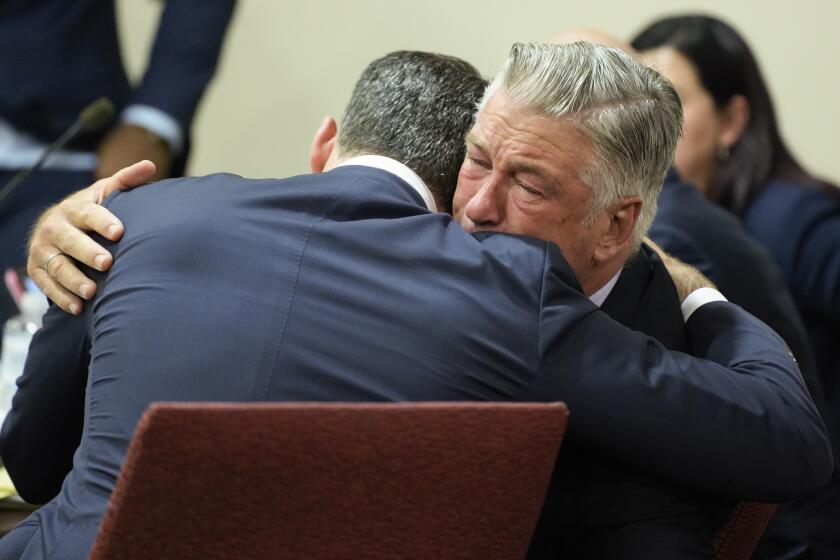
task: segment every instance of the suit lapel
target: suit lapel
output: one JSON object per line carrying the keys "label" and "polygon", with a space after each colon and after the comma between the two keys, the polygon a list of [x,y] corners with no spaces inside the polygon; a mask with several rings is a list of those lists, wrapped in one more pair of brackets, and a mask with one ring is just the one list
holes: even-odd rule
{"label": "suit lapel", "polygon": [[615,285],[603,304],[601,308],[615,320],[630,327],[636,313],[637,309],[642,299],[651,276],[650,264],[644,253],[640,250],[627,261]]}
{"label": "suit lapel", "polygon": [[649,247],[643,245],[637,253],[627,262],[614,288],[602,306],[603,310],[615,320],[632,329],[643,332],[655,338],[668,348],[674,350],[685,350],[687,346],[680,304],[675,288],[662,261]]}

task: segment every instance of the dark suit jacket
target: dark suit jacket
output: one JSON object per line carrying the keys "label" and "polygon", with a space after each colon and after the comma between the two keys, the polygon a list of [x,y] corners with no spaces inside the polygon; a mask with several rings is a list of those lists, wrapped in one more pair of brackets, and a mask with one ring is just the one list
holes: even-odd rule
{"label": "dark suit jacket", "polygon": [[[75,121],[82,108],[99,97],[108,96],[118,108],[133,103],[150,105],[164,111],[178,121],[186,136],[202,92],[214,73],[223,37],[234,6],[234,0],[168,0],[161,17],[153,49],[142,82],[134,89],[129,83],[123,66],[117,31],[114,0],[4,0],[0,5],[0,108],[0,116],[20,129],[46,142],[54,140]],[[102,132],[80,139],[76,146],[91,148]]]}
{"label": "dark suit jacket", "polygon": [[[707,559],[711,557],[711,545],[715,532],[724,522],[733,505],[731,500],[698,492],[662,477],[655,477],[633,466],[601,453],[582,443],[567,442],[560,453],[551,488],[552,493],[543,511],[529,554],[530,558],[551,558],[647,560],[651,558],[686,559]],[[679,299],[670,276],[661,260],[649,247],[643,245],[637,254],[628,261],[601,309],[622,324],[653,337],[671,350],[689,351]]]}
{"label": "dark suit jacket", "polygon": [[115,262],[83,316],[71,317],[52,308],[37,336],[0,438],[0,454],[22,496],[34,502],[50,501],[0,543],[0,558],[79,558],[88,551],[138,417],[151,401],[566,401],[573,415],[567,436],[633,465],[707,490],[772,499],[799,494],[822,482],[832,468],[824,429],[794,365],[771,330],[729,302],[705,304],[687,323],[690,350],[717,363],[666,351],[659,343],[615,323],[583,296],[567,263],[554,244],[506,234],[467,235],[448,215],[428,213],[416,192],[395,176],[377,169],[349,165],[327,173],[280,180],[246,180],[226,174],[168,181],[114,196],[107,204],[125,223],[125,236],[113,249]]}

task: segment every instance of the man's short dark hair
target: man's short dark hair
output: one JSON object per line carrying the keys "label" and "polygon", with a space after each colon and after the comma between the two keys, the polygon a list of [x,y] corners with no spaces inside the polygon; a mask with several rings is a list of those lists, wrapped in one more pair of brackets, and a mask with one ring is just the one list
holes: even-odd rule
{"label": "man's short dark hair", "polygon": [[416,51],[397,51],[373,61],[359,78],[342,120],[339,142],[343,155],[370,153],[390,157],[408,166],[424,180],[437,199],[447,207],[439,209],[450,211],[459,170],[465,155],[465,135],[472,124],[477,105],[487,83],[472,65],[456,57]]}

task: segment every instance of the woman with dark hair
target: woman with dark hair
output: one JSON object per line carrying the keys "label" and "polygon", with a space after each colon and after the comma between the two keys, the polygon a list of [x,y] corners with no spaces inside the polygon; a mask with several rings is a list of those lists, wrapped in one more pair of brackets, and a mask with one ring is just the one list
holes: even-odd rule
{"label": "woman with dark hair", "polygon": [[[662,72],[675,85],[684,105],[684,131],[675,155],[675,166],[683,178],[695,184],[706,196],[740,217],[748,233],[764,245],[775,258],[799,306],[815,350],[827,401],[826,424],[836,431],[840,426],[840,189],[811,175],[798,163],[782,139],[769,91],[747,42],[729,25],[712,17],[693,15],[664,18],[651,24],[637,35],[631,45],[643,54],[645,61]],[[762,558],[840,558],[840,486],[836,476],[831,486],[819,495],[780,509],[756,555]],[[840,434],[834,433],[835,450]]]}

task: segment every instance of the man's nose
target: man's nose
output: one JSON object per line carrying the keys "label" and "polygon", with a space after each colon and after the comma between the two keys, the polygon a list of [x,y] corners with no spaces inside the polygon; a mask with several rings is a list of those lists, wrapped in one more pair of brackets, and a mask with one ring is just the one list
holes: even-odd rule
{"label": "man's nose", "polygon": [[467,203],[464,208],[464,212],[466,216],[475,226],[485,228],[497,226],[502,223],[504,216],[503,193],[503,189],[498,178],[492,173],[484,182],[481,187]]}

